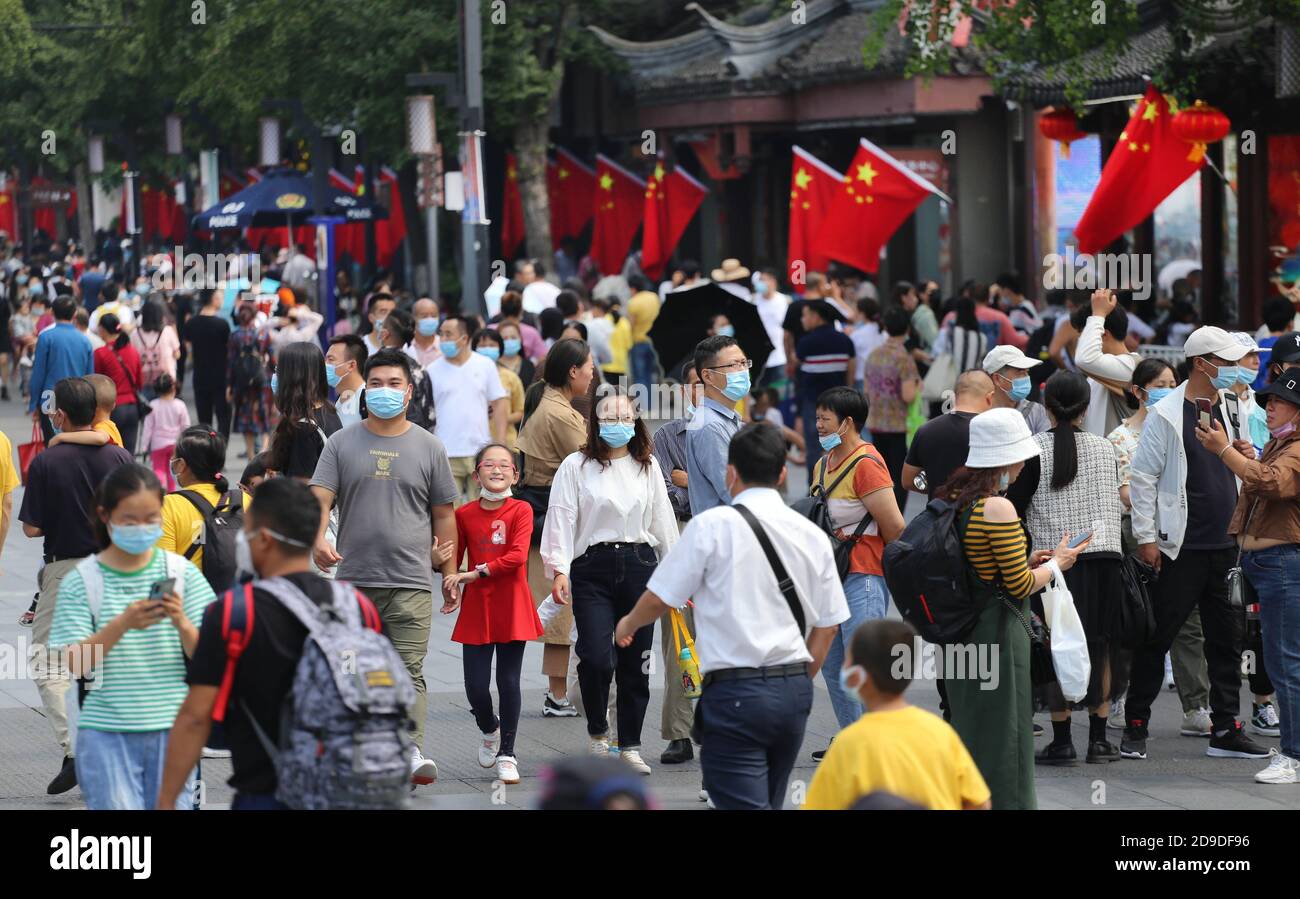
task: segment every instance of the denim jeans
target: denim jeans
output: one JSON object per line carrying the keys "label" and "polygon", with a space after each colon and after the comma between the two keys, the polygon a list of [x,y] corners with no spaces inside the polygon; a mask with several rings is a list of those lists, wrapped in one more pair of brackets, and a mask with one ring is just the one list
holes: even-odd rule
{"label": "denim jeans", "polygon": [[231,810],[236,811],[257,811],[288,810],[289,807],[277,800],[273,794],[261,794],[238,792],[232,801]]}
{"label": "denim jeans", "polygon": [[[77,738],[76,769],[78,782],[88,808],[92,810],[136,810],[153,809],[160,792],[169,731],[117,732],[79,728]],[[191,771],[175,805],[176,810],[190,810],[193,806],[194,771]]]}
{"label": "denim jeans", "polygon": [[1243,554],[1243,572],[1259,596],[1264,662],[1276,693],[1281,735],[1280,751],[1289,757],[1300,759],[1300,736],[1297,732],[1297,724],[1300,713],[1300,545],[1290,544]]}
{"label": "denim jeans", "polygon": [[629,360],[633,383],[641,385],[648,390],[653,382],[657,357],[652,343],[647,341],[632,345],[629,354]]}
{"label": "denim jeans", "polygon": [[843,585],[850,612],[850,618],[840,624],[827,652],[822,671],[838,725],[842,729],[855,722],[863,713],[862,705],[856,698],[845,693],[840,685],[839,674],[849,650],[854,631],[868,620],[884,618],[887,614],[889,599],[884,579],[881,575],[850,573]]}

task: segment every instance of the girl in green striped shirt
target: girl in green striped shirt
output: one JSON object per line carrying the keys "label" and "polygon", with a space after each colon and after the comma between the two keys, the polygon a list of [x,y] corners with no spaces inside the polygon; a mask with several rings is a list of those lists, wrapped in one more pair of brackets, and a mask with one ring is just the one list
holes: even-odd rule
{"label": "girl in green striped shirt", "polygon": [[[153,472],[140,464],[128,464],[106,476],[96,493],[95,525],[101,552],[86,559],[64,578],[59,590],[50,639],[51,649],[64,650],[71,675],[89,680],[78,723],[76,762],[78,781],[90,809],[141,809],[154,807],[160,787],[168,733],[187,691],[185,661],[195,648],[203,609],[216,598],[200,570],[182,557],[154,547],[161,535],[162,487]],[[175,579],[161,601],[149,600],[154,584]],[[192,777],[175,807],[192,808]]]}

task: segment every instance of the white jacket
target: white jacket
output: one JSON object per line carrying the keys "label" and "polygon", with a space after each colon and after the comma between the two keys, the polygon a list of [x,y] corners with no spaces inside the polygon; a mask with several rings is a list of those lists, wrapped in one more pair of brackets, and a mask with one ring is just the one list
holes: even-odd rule
{"label": "white jacket", "polygon": [[1172,560],[1177,558],[1185,535],[1187,523],[1187,497],[1186,492],[1187,462],[1183,441],[1183,407],[1187,385],[1185,381],[1149,410],[1130,470],[1131,519],[1134,536],[1139,544],[1156,543],[1159,549]]}
{"label": "white jacket", "polygon": [[1104,438],[1113,427],[1108,428],[1107,413],[1111,392],[1095,378],[1100,378],[1119,383],[1129,383],[1137,364],[1143,358],[1135,352],[1118,355],[1105,354],[1102,348],[1105,317],[1093,315],[1088,317],[1084,328],[1076,344],[1074,361],[1079,371],[1089,376],[1090,402],[1083,424],[1083,429]]}

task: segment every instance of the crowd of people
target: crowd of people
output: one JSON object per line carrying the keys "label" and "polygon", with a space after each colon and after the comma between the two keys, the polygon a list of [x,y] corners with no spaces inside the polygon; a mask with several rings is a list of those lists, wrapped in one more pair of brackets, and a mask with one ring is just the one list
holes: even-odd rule
{"label": "crowd of people", "polygon": [[[170,294],[91,262],[82,272],[12,256],[2,269],[13,354],[4,382],[29,358],[17,390],[34,422],[19,518],[25,535],[45,541],[36,599],[22,619],[43,651],[33,674],[63,758],[49,792],[80,786],[90,808],[193,807],[201,757],[230,756],[235,808],[387,807],[438,776],[424,672],[436,610],[454,621],[481,766],[506,785],[520,783],[526,645],[541,641],[541,718],[584,717],[593,770],[651,774],[642,739],[653,680],[663,688],[660,765],[701,758],[701,799],[726,810],[783,808],[821,673],[839,733],[818,749],[805,807],[1035,808],[1034,765],[1076,765],[1073,712],[1087,715],[1086,763],[1147,759],[1152,701],[1172,679],[1183,703],[1182,735],[1207,739],[1207,756],[1266,760],[1259,783],[1294,783],[1300,768],[1298,630],[1287,610],[1300,575],[1300,337],[1270,302],[1262,338],[1203,324],[1182,335],[1180,350],[1147,348],[1176,305],[1144,321],[1127,296],[1057,291],[1034,303],[1013,272],[942,299],[938,284],[895,284],[883,299],[869,276],[842,269],[810,273],[796,296],[783,294],[777,273],[726,260],[708,274],[688,260],[656,286],[634,262],[620,276],[559,282],[535,259],[488,287],[484,318],[375,280],[327,335],[311,298],[297,292]],[[992,678],[944,674],[939,716],[907,704],[903,693],[920,672],[895,664],[918,632],[889,614],[918,600],[890,592],[891,547],[918,542],[905,514],[911,492],[950,518],[959,544],[969,622],[954,641],[992,652]],[[754,306],[767,339],[752,359],[727,315],[714,317],[684,359],[661,358],[653,325],[674,294],[709,281]],[[1087,693],[1071,699],[1042,659],[1045,588],[1068,591],[1087,642]],[[369,635],[349,677],[330,676],[341,630]],[[17,481],[7,440],[2,449],[3,538]],[[239,482],[225,474],[228,442],[243,435]],[[1239,706],[1244,650],[1253,702],[1248,719]],[[668,407],[652,407],[644,386],[670,384]],[[66,714],[71,683],[82,707],[74,737]],[[1137,626],[1125,603],[1146,603],[1150,626]],[[648,665],[658,622],[663,665]]]}

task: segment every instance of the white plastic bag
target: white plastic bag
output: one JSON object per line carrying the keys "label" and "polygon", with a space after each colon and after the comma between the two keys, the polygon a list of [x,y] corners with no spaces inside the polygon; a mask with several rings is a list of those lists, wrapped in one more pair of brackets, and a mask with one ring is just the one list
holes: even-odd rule
{"label": "white plastic bag", "polygon": [[1053,667],[1064,698],[1071,703],[1083,699],[1087,693],[1091,671],[1086,636],[1071,594],[1056,561],[1047,562],[1053,573],[1053,577],[1044,588],[1042,596],[1046,624],[1050,632],[1050,644]]}

